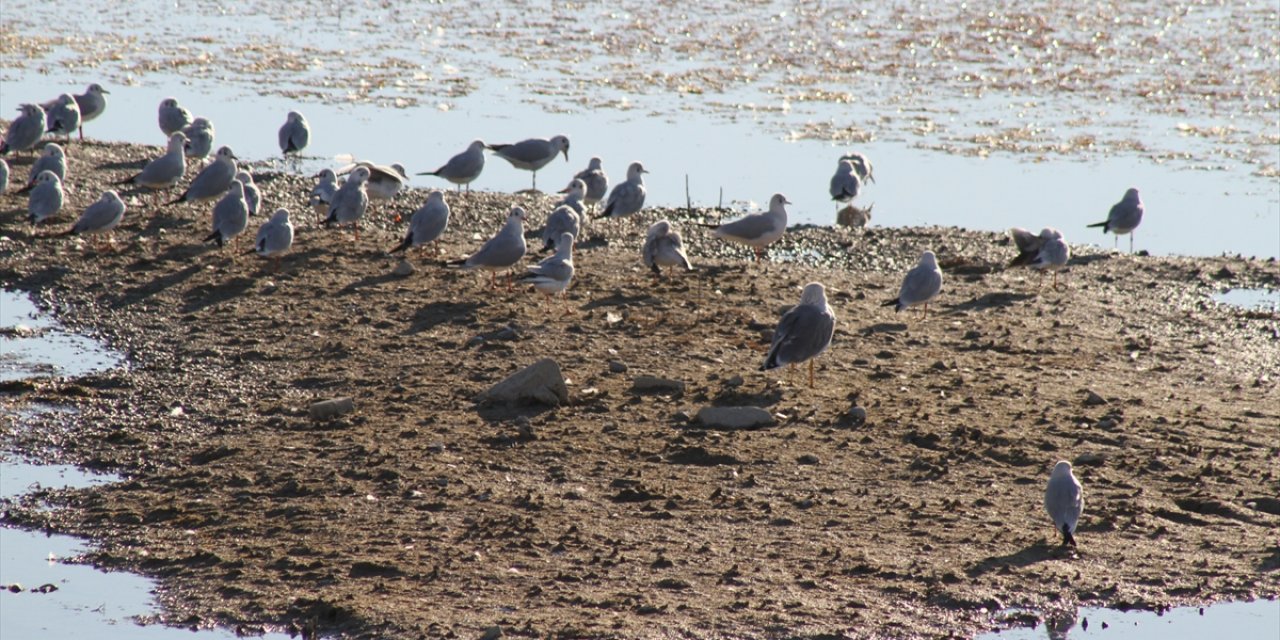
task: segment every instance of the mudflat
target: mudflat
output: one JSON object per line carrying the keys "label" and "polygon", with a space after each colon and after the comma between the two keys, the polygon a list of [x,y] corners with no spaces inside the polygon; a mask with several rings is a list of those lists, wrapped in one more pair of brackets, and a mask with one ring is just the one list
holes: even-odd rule
{"label": "mudflat", "polygon": [[[4,504],[4,523],[86,536],[95,542],[83,561],[156,577],[166,623],[353,637],[548,637],[938,637],[1022,624],[1080,604],[1149,608],[1280,595],[1280,391],[1280,316],[1213,303],[1209,295],[1230,286],[1280,287],[1280,266],[1273,260],[1132,255],[1078,245],[1059,290],[1005,264],[1016,252],[1002,235],[951,228],[792,228],[761,264],[695,225],[730,215],[708,210],[646,210],[626,220],[590,221],[575,257],[577,273],[562,305],[524,287],[489,289],[488,277],[439,266],[476,248],[518,203],[538,228],[555,200],[541,194],[448,193],[453,213],[438,257],[414,253],[408,276],[387,253],[426,194],[416,190],[370,208],[357,243],[349,230],[321,229],[306,203],[310,178],[282,173],[257,173],[266,212],[288,206],[298,231],[278,273],[240,246],[203,247],[211,205],[150,206],[151,195],[125,193],[130,208],[109,252],[79,238],[56,237],[108,184],[128,176],[158,151],[142,146],[75,143],[67,207],[49,227],[27,226],[23,196],[0,195],[0,286],[31,291],[59,318],[128,354],[129,367],[77,379],[40,378],[3,384],[6,407],[54,404],[73,408],[3,423],[2,444],[35,456],[116,471],[124,482],[75,490],[41,490]],[[779,316],[809,281],[823,282],[838,320],[832,347],[818,359],[813,389],[804,370],[758,372]],[[1073,461],[1086,493],[1077,552],[1062,549],[1041,504],[1049,471],[1057,460]],[[554,359],[566,379],[567,400],[557,406],[476,402],[480,392],[542,358]],[[653,278],[638,261],[644,227],[664,216],[681,230],[696,271]],[[924,248],[937,252],[946,284],[927,315],[881,307]],[[715,407],[763,407],[770,424],[741,429],[702,424],[697,413]],[[313,403],[350,396],[355,411],[313,420]],[[1086,229],[1063,229],[1068,240],[1111,242]]]}

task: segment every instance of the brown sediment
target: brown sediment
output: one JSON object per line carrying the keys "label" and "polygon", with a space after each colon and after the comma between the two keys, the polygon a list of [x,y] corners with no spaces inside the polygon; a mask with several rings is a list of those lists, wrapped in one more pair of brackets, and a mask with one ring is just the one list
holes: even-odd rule
{"label": "brown sediment", "polygon": [[[77,410],[4,423],[3,444],[41,457],[117,471],[125,481],[86,489],[41,491],[5,504],[6,523],[87,536],[96,542],[84,561],[157,577],[165,622],[302,630],[349,637],[475,637],[497,625],[507,637],[936,637],[991,629],[1005,606],[1045,612],[1085,605],[1153,607],[1280,595],[1280,505],[1275,496],[1280,445],[1280,316],[1215,304],[1208,296],[1228,286],[1280,286],[1275,260],[1136,256],[1077,246],[1061,292],[1037,287],[1035,273],[1000,268],[1016,252],[998,234],[939,228],[793,228],[760,265],[691,224],[713,212],[657,211],[588,224],[565,317],[530,291],[489,291],[485,276],[449,270],[414,255],[415,274],[395,277],[396,259],[383,254],[402,233],[389,219],[420,206],[425,194],[410,191],[363,223],[358,245],[347,231],[317,228],[306,205],[307,178],[273,173],[256,175],[266,210],[288,206],[298,227],[294,249],[273,274],[266,261],[201,246],[210,206],[181,205],[153,214],[134,200],[111,253],[25,225],[21,197],[0,195],[0,286],[29,290],[68,323],[100,336],[129,356],[129,367],[71,380],[44,378],[4,388],[10,408],[50,402]],[[824,283],[839,322],[832,348],[817,361],[816,389],[799,373],[759,372],[768,333],[810,280]],[[549,197],[475,192],[448,196],[454,213],[441,245],[448,257],[463,256],[498,227],[512,203],[526,207],[535,225],[552,209]],[[154,150],[138,146],[78,144],[62,228],[109,183],[136,169]],[[482,406],[472,399],[491,384],[544,357],[554,358],[570,382],[566,406]],[[1049,469],[1058,459],[1073,460],[1086,492],[1078,555],[1062,552],[1040,502]],[[880,308],[924,247],[937,252],[947,283],[927,317]],[[639,262],[644,226],[662,215],[680,227],[697,271],[654,280]],[[775,425],[741,432],[703,428],[690,418],[707,405],[765,407]],[[314,422],[312,404],[350,396],[356,410]],[[637,392],[632,383],[643,374],[679,382]],[[1080,228],[1067,238],[1109,242]]]}

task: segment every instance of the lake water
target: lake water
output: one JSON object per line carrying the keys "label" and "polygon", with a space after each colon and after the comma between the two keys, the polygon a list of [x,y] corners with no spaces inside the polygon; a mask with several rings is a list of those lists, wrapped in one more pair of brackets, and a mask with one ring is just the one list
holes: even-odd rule
{"label": "lake water", "polygon": [[1273,640],[1280,636],[1280,602],[1273,600],[1259,600],[1252,602],[1229,602],[1201,608],[1195,607],[1176,608],[1161,614],[1145,611],[1121,611],[1093,608],[1085,608],[1078,611],[1074,619],[1058,620],[1034,629],[1017,629],[981,635],[978,640],[1058,640],[1089,638],[1127,640],[1203,640],[1209,638],[1229,638],[1233,640]]}
{"label": "lake water", "polygon": [[[565,132],[573,140],[569,163],[559,159],[539,172],[539,188],[557,189],[597,154],[614,182],[632,159],[646,163],[650,204],[673,205],[693,204],[756,207],[776,191],[788,195],[792,222],[833,223],[835,207],[825,192],[840,153],[855,148],[873,158],[876,178],[856,202],[874,206],[873,225],[954,225],[982,229],[1058,227],[1071,242],[1113,245],[1114,239],[1084,225],[1100,221],[1129,186],[1141,188],[1147,212],[1134,247],[1161,254],[1280,256],[1280,184],[1277,169],[1280,82],[1272,78],[1277,42],[1268,35],[1275,15],[1254,4],[1233,13],[1213,4],[1165,16],[1159,10],[1111,16],[1040,2],[1022,13],[985,3],[893,3],[856,13],[803,3],[590,5],[494,3],[391,4],[374,2],[241,4],[140,2],[100,7],[92,21],[60,21],[29,0],[9,0],[3,30],[14,37],[0,48],[0,113],[11,114],[16,105],[101,82],[112,92],[107,113],[86,128],[96,138],[161,144],[155,107],[167,95],[216,123],[218,140],[263,169],[275,165],[275,133],[290,108],[307,114],[314,138],[301,167],[309,172],[354,158],[403,163],[410,172],[431,171],[475,137],[498,143]],[[493,157],[474,188],[506,192],[529,187],[530,176]],[[1158,56],[1114,44],[1144,37],[1159,37]],[[1236,86],[1251,81],[1251,91],[1213,91],[1196,83]],[[413,177],[416,186],[448,186],[433,177]],[[1146,81],[1175,83],[1181,91],[1148,87]],[[1041,74],[1059,74],[1057,87],[1036,79]],[[1027,43],[1025,23],[1042,34]],[[1176,59],[1189,46],[1200,55]],[[1213,42],[1237,44],[1234,54]]]}

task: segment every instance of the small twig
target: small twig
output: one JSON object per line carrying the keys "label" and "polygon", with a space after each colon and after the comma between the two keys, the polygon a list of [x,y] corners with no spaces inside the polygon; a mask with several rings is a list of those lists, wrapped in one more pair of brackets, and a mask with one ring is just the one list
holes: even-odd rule
{"label": "small twig", "polygon": [[689,177],[687,173],[685,176],[686,198],[686,205],[687,213],[691,215],[692,213],[692,208],[689,185]]}
{"label": "small twig", "polygon": [[719,196],[717,208],[719,210],[723,210],[723,187],[720,187],[719,192]]}

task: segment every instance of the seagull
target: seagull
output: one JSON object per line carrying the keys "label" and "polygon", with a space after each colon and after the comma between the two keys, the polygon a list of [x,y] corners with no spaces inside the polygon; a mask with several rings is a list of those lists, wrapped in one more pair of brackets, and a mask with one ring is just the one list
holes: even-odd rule
{"label": "seagull", "polygon": [[47,127],[46,132],[51,133],[55,136],[65,135],[67,144],[70,144],[71,134],[79,129],[81,122],[81,115],[79,107],[74,97],[70,94],[63,94],[58,97],[46,114]]}
{"label": "seagull", "polygon": [[938,266],[934,252],[927,250],[922,253],[917,265],[910,270],[904,278],[898,298],[884,302],[880,306],[894,306],[896,313],[918,304],[923,304],[924,313],[927,314],[928,302],[940,293],[943,280],[941,271]]}
{"label": "seagull", "polygon": [[547,219],[546,225],[540,235],[543,242],[541,251],[545,252],[554,249],[562,234],[569,233],[576,238],[580,229],[581,218],[577,212],[569,206],[563,204],[556,207]]}
{"label": "seagull", "polygon": [[765,254],[765,247],[781,238],[786,231],[787,217],[785,205],[792,204],[782,193],[776,193],[771,197],[769,208],[766,212],[748,215],[740,219],[720,225],[702,225],[713,229],[713,235],[719,238],[753,247],[758,263]]}
{"label": "seagull", "polygon": [[602,160],[598,157],[592,157],[586,169],[576,174],[573,179],[582,180],[586,186],[584,201],[587,205],[594,205],[604,199],[608,192],[609,180],[602,168]]}
{"label": "seagull", "polygon": [[874,183],[873,168],[870,160],[864,154],[856,152],[851,152],[839,158],[842,161],[850,161],[854,166],[855,172],[861,183]]}
{"label": "seagull", "polygon": [[792,365],[809,360],[809,387],[814,388],[814,359],[829,347],[833,338],[836,319],[827,302],[824,285],[814,282],[806,285],[802,292],[800,303],[785,313],[774,333],[772,343],[761,370],[766,371],[785,365]]}
{"label": "seagull", "polygon": [[1111,207],[1107,221],[1086,225],[1090,227],[1103,227],[1104,233],[1110,232],[1115,234],[1115,243],[1118,247],[1118,236],[1128,233],[1130,237],[1130,252],[1133,253],[1133,232],[1141,223],[1144,211],[1144,207],[1139,196],[1139,191],[1135,188],[1128,188],[1121,201]]}
{"label": "seagull", "polygon": [[32,149],[40,139],[45,130],[46,118],[43,110],[39,105],[27,103],[19,106],[20,115],[11,122],[0,145],[0,155],[5,155],[11,152],[22,152]]}
{"label": "seagull", "polygon": [[556,204],[556,207],[567,206],[574,210],[575,213],[581,216],[585,213],[584,201],[586,186],[582,180],[574,178],[567,187],[559,192],[565,194],[564,198]]}
{"label": "seagull", "polygon": [[1020,254],[1009,263],[1010,267],[1023,266],[1040,271],[1042,281],[1045,270],[1053,272],[1053,289],[1058,289],[1057,273],[1067,264],[1070,257],[1070,249],[1063,239],[1061,232],[1052,228],[1044,228],[1038,236],[1024,229],[1015,227],[1009,230],[1009,235],[1014,239]]}
{"label": "seagull", "polygon": [[855,170],[855,166],[851,161],[842,159],[839,163],[837,170],[831,179],[829,190],[832,200],[842,203],[851,202],[858,194],[861,187],[861,181]]}
{"label": "seagull", "polygon": [[261,204],[261,192],[250,173],[244,170],[239,170],[233,178],[243,183],[245,192],[245,199],[248,206],[248,215],[252,217],[259,212]]}
{"label": "seagull", "polygon": [[458,186],[459,192],[465,184],[469,193],[469,184],[480,176],[485,164],[484,150],[486,146],[482,140],[473,140],[466,150],[453,156],[442,166],[434,171],[417,173],[417,175],[430,175],[443,178]]}
{"label": "seagull", "polygon": [[[450,208],[444,198],[444,192],[437,190],[431,190],[423,206],[414,212],[410,219],[409,228],[401,243],[387,252],[394,253],[415,247],[421,247],[438,240],[446,229],[450,214]],[[435,251],[439,252],[438,244]]]}
{"label": "seagull", "polygon": [[[369,176],[366,182],[366,191],[368,199],[377,200],[391,200],[403,189],[407,186],[408,178],[405,168],[396,162],[391,165],[380,165],[365,161],[360,161],[338,169],[337,175],[347,174],[356,168],[363,166],[369,171]],[[400,222],[401,216],[396,213],[394,217],[395,222]]]}
{"label": "seagull", "polygon": [[334,171],[326,168],[316,175],[318,181],[310,193],[309,203],[321,223],[328,215],[330,203],[338,190],[337,177]]}
{"label": "seagull", "polygon": [[294,111],[290,111],[285,122],[278,131],[278,142],[283,155],[294,154],[299,154],[308,146],[310,135],[309,124],[301,113]]}
{"label": "seagull", "polygon": [[646,195],[646,190],[643,180],[642,174],[649,173],[640,162],[633,162],[628,167],[626,180],[615,186],[609,194],[605,207],[597,219],[622,217],[639,211],[643,206]]}
{"label": "seagull", "polygon": [[570,145],[568,137],[563,135],[557,135],[549,139],[532,138],[513,144],[501,144],[487,145],[488,149],[509,162],[516,168],[533,172],[533,185],[532,190],[536,192],[536,172],[554,159],[557,154],[562,152],[567,162]]}
{"label": "seagull", "polygon": [[[558,293],[563,296],[574,275],[573,252],[574,237],[572,233],[565,232],[560,235],[556,242],[556,253],[544,259],[537,264],[527,268],[527,273],[519,278],[522,283],[532,284],[534,288],[550,297]],[[566,316],[572,311],[566,307],[564,311]]]}
{"label": "seagull", "polygon": [[203,117],[197,117],[188,125],[181,130],[187,137],[187,142],[184,149],[185,156],[190,159],[204,160],[212,153],[215,139],[215,130],[211,121]]}
{"label": "seagull", "polygon": [[64,151],[61,146],[55,143],[48,143],[42,149],[30,171],[28,182],[16,192],[20,194],[30,191],[35,186],[37,177],[44,171],[52,171],[61,181],[65,181],[67,165]]}
{"label": "seagull", "polygon": [[112,230],[118,226],[122,220],[126,210],[126,205],[115,190],[107,190],[102,193],[99,199],[87,207],[72,227],[60,235],[65,236],[84,234],[96,235],[106,233],[109,239],[108,243],[112,242],[110,238]]}
{"label": "seagull", "polygon": [[465,270],[480,269],[489,271],[491,275],[490,288],[494,288],[496,284],[496,272],[511,268],[523,258],[526,252],[526,244],[523,233],[526,212],[520,207],[516,206],[511,208],[503,227],[475,252],[466,258],[447,262],[446,266],[460,266]]}
{"label": "seagull", "polygon": [[81,121],[79,129],[79,138],[83,141],[83,125],[95,119],[104,113],[107,105],[106,95],[110,93],[99,84],[93,83],[88,86],[85,93],[73,96],[78,105],[81,115]]}
{"label": "seagull", "polygon": [[186,190],[179,197],[165,204],[170,205],[180,203],[205,201],[223,195],[231,185],[238,171],[235,155],[228,146],[222,146],[217,151],[214,161],[199,172],[193,179]]}
{"label": "seagull", "polygon": [[256,253],[263,258],[272,259],[272,272],[278,271],[283,253],[287,252],[292,246],[294,235],[294,229],[289,217],[289,211],[285,208],[278,208],[269,220],[260,226],[256,235],[254,248],[250,251]]}
{"label": "seagull", "polygon": [[139,173],[115,183],[116,185],[135,184],[157,191],[170,188],[177,184],[181,179],[185,171],[184,145],[186,141],[185,136],[179,131],[170,136],[166,153],[148,162]]}
{"label": "seagull", "polygon": [[678,232],[673,228],[669,220],[660,220],[649,227],[642,249],[642,259],[645,265],[651,269],[654,275],[660,277],[662,273],[660,267],[678,267],[690,272],[693,269],[682,247],[682,241]]}
{"label": "seagull", "polygon": [[369,195],[367,189],[367,183],[370,177],[370,169],[365,166],[357,166],[350,174],[344,183],[335,193],[329,207],[328,217],[324,220],[324,225],[353,223],[356,241],[359,241],[359,220],[366,212],[369,201]]}
{"label": "seagull", "polygon": [[238,236],[246,230],[248,221],[248,206],[245,200],[244,184],[237,180],[233,180],[222,198],[215,204],[212,217],[213,221],[212,233],[203,239],[203,243],[213,241],[220,247],[224,246],[225,242]]}
{"label": "seagull", "polygon": [[186,109],[180,106],[176,98],[169,97],[161,101],[158,110],[158,119],[159,127],[166,136],[172,136],[174,132],[179,132],[192,123],[192,114]]}
{"label": "seagull", "polygon": [[34,186],[31,190],[28,203],[28,220],[32,225],[36,225],[58,214],[64,203],[64,195],[61,181],[53,171],[45,170],[38,175]]}
{"label": "seagull", "polygon": [[1083,509],[1082,485],[1073,474],[1071,462],[1058,461],[1052,471],[1045,491],[1045,507],[1054,523],[1055,528],[1063,537],[1062,546],[1076,547],[1076,542],[1073,536]]}

